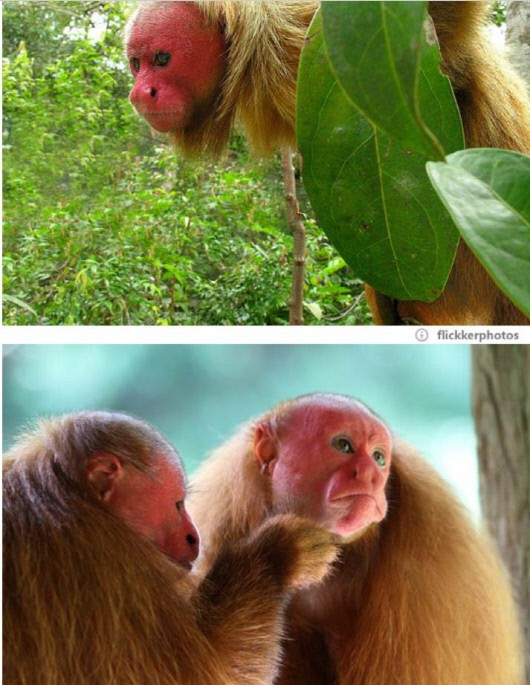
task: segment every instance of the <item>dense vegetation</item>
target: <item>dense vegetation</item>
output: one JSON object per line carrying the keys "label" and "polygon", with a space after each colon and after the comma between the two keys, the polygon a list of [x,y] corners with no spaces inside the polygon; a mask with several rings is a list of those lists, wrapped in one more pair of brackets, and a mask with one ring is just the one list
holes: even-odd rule
{"label": "dense vegetation", "polygon": [[[292,238],[288,233],[279,160],[251,161],[242,139],[236,138],[227,157],[217,163],[184,161],[151,134],[126,101],[131,80],[122,55],[121,36],[127,2],[31,1],[10,0],[3,3],[4,204],[3,321],[7,325],[193,324],[287,324],[290,295]],[[307,215],[307,268],[304,300],[307,324],[353,324],[370,322],[360,284],[315,223],[301,191],[303,208]]]}

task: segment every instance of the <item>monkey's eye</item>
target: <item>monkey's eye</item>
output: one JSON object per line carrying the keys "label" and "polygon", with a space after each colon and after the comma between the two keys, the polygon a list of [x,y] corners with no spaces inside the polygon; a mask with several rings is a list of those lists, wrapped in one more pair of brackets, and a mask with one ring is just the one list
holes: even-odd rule
{"label": "monkey's eye", "polygon": [[380,450],[375,450],[372,455],[372,457],[376,463],[379,467],[384,467],[386,464],[386,457],[384,453]]}
{"label": "monkey's eye", "polygon": [[167,66],[171,59],[171,55],[169,52],[161,51],[155,52],[154,63],[155,66]]}
{"label": "monkey's eye", "polygon": [[175,503],[175,505],[178,512],[179,510],[179,512],[183,509],[184,505],[184,500],[180,500]]}
{"label": "monkey's eye", "polygon": [[345,453],[353,453],[354,449],[349,439],[343,436],[337,436],[333,438],[331,443],[334,448],[340,452]]}
{"label": "monkey's eye", "polygon": [[130,59],[130,63],[131,69],[134,73],[138,73],[140,69],[140,59],[135,57],[134,57]]}

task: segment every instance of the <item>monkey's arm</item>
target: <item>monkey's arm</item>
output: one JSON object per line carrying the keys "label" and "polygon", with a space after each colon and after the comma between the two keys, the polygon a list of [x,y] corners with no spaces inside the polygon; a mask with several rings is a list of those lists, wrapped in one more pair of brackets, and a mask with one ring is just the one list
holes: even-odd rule
{"label": "monkey's arm", "polygon": [[329,534],[309,521],[290,515],[273,517],[249,537],[222,550],[199,589],[198,611],[200,626],[218,654],[222,654],[229,673],[233,673],[236,682],[244,682],[250,685],[272,682],[277,672],[283,625],[283,615],[290,589],[307,585],[322,578],[336,555],[336,549]]}

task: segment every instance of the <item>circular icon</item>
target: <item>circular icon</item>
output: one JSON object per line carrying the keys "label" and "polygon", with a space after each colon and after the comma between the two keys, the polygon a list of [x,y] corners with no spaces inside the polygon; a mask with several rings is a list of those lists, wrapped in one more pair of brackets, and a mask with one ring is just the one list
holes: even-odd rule
{"label": "circular icon", "polygon": [[424,342],[428,339],[429,335],[427,330],[423,328],[418,328],[415,334],[416,339],[420,342]]}

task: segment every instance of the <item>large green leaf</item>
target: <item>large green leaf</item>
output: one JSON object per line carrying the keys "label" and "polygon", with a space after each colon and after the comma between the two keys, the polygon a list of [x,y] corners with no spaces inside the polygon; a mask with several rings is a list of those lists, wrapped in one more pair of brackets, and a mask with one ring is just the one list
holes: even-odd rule
{"label": "large green leaf", "polygon": [[449,155],[446,162],[432,162],[427,165],[427,170],[434,186],[471,249],[503,291],[530,317],[530,157],[511,151],[491,149],[471,149]]}
{"label": "large green leaf", "polygon": [[[317,15],[310,29],[302,56],[299,77],[297,117],[299,143],[304,159],[304,183],[320,224],[343,257],[352,267],[356,274],[379,291],[395,298],[431,301],[438,297],[446,282],[454,257],[458,240],[458,232],[430,184],[425,172],[425,163],[432,158],[376,128],[361,115],[339,84],[330,66],[323,40],[321,16]],[[337,5],[342,13],[345,6],[372,6],[380,3],[332,2],[324,5]],[[374,80],[379,77],[381,66],[366,64],[366,69],[371,68]],[[449,145],[464,146],[457,129]],[[400,6],[409,4],[396,2]]]}
{"label": "large green leaf", "polygon": [[322,8],[324,36],[327,50],[334,73],[348,96],[366,118],[378,128],[432,159],[443,159],[446,150],[462,149],[463,143],[459,114],[449,80],[440,73],[440,52],[434,37],[430,45],[424,40],[426,9],[426,2],[324,2]]}

